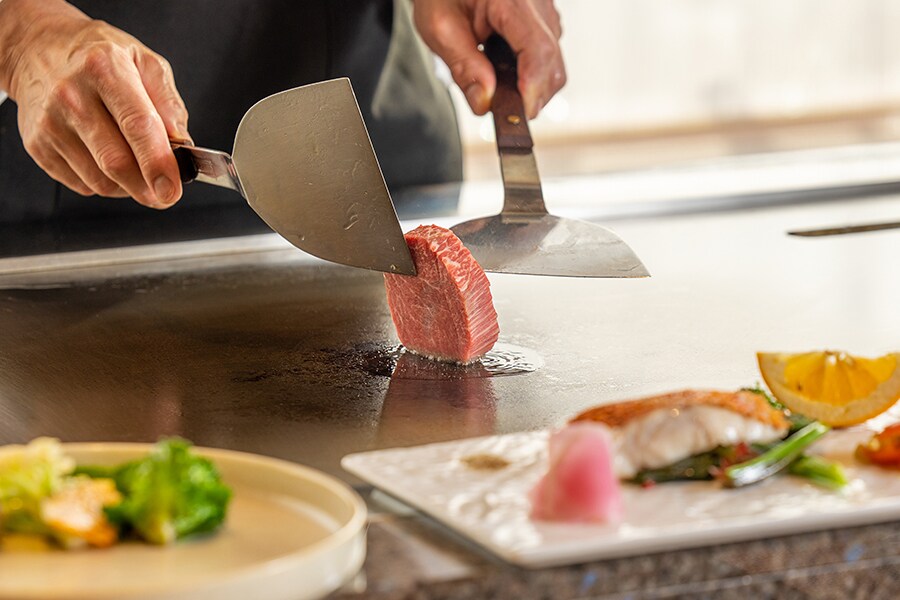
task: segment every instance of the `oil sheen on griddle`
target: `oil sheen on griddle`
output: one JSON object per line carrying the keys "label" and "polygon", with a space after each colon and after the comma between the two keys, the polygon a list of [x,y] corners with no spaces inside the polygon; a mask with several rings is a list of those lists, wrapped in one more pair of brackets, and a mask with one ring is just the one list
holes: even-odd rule
{"label": "oil sheen on griddle", "polygon": [[543,361],[539,354],[532,350],[508,344],[498,343],[485,355],[473,362],[464,364],[437,361],[418,355],[399,346],[382,349],[364,349],[359,357],[361,368],[372,375],[401,379],[440,380],[478,378],[513,375],[533,372],[542,366]]}

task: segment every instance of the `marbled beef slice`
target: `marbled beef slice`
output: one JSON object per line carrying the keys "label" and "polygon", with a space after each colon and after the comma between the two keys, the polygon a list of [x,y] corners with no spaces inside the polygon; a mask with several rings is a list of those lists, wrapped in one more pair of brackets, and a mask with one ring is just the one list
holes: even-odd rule
{"label": "marbled beef slice", "polygon": [[389,306],[400,341],[410,351],[438,360],[463,363],[472,362],[490,350],[498,338],[499,330],[496,311],[493,306],[488,278],[470,253],[451,230],[433,225],[422,225],[405,235],[417,270],[417,277],[386,273],[385,282]]}

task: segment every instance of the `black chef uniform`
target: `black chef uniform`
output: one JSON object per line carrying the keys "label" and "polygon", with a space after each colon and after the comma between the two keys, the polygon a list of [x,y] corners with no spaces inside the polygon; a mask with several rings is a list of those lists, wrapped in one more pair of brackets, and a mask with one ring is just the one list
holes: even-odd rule
{"label": "black chef uniform", "polygon": [[[129,33],[169,60],[190,115],[189,130],[198,145],[230,151],[241,116],[259,99],[285,89],[342,76],[350,78],[388,185],[393,190],[406,186],[459,180],[461,176],[461,152],[456,120],[447,88],[435,78],[433,57],[414,34],[408,0],[75,0],[71,2],[93,18],[101,19]],[[160,212],[142,207],[130,199],[84,198],[52,180],[26,155],[18,132],[15,103],[8,100],[0,106],[0,224],[57,221],[99,217],[113,226],[116,221],[148,219],[175,223],[184,211],[204,211],[212,216],[218,208],[245,203],[236,193],[204,184],[186,185],[183,199],[174,208]]]}

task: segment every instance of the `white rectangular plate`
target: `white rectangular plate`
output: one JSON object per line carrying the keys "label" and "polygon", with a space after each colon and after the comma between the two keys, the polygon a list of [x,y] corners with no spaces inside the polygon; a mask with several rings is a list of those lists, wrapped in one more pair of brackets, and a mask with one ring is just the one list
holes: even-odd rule
{"label": "white rectangular plate", "polygon": [[[900,473],[859,464],[852,456],[857,444],[871,437],[871,430],[857,429],[829,432],[811,451],[843,463],[852,482],[840,492],[829,491],[792,476],[778,476],[753,486],[736,490],[724,489],[716,482],[683,482],[663,484],[647,489],[623,483],[624,521],[616,525],[538,522],[530,519],[528,492],[546,469],[548,431],[527,432],[347,455],[341,463],[346,470],[424,512],[511,563],[532,568],[610,558],[900,519]],[[473,469],[460,459],[476,454],[495,454],[510,462],[509,466],[495,471]]]}

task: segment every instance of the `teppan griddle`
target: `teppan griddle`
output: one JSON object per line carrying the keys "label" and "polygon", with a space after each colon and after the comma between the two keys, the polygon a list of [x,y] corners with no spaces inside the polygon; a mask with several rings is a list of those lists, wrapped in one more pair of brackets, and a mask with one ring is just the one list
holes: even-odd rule
{"label": "teppan griddle", "polygon": [[[460,375],[420,379],[390,378],[396,342],[380,274],[325,263],[287,247],[262,251],[236,250],[209,254],[208,242],[187,242],[195,257],[115,265],[121,251],[102,250],[87,254],[93,267],[62,267],[34,274],[0,275],[0,444],[22,442],[42,434],[68,441],[153,441],[161,436],[180,435],[202,445],[255,452],[304,463],[357,483],[339,468],[339,458],[350,452],[555,426],[582,409],[595,404],[686,387],[739,387],[760,381],[754,355],[757,350],[793,351],[830,346],[870,356],[895,349],[900,336],[900,285],[894,261],[870,258],[896,256],[897,235],[823,237],[816,245],[783,233],[789,226],[804,222],[836,222],[849,214],[861,222],[900,208],[900,196],[884,196],[843,203],[811,203],[701,214],[661,216],[619,221],[616,226],[656,275],[649,279],[578,279],[490,275],[500,323],[500,343],[536,352],[542,362],[534,372],[486,378]],[[432,221],[425,215],[404,223],[404,229]]]}

